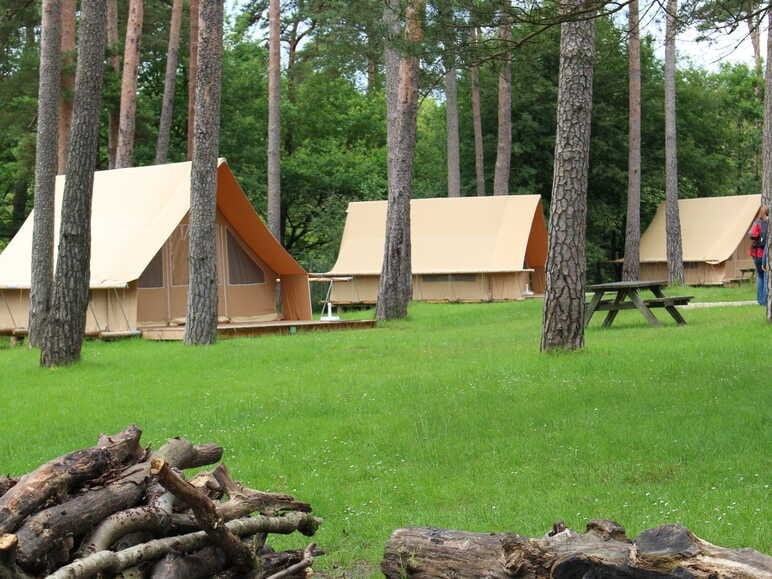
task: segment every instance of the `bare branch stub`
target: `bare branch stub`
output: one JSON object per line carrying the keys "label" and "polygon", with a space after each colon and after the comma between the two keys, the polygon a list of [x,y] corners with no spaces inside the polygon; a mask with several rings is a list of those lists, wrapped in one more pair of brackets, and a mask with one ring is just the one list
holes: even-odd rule
{"label": "bare branch stub", "polygon": [[210,537],[215,544],[224,550],[235,570],[244,572],[254,568],[254,560],[247,546],[240,541],[225,525],[223,518],[218,512],[213,502],[201,491],[186,481],[172,470],[166,462],[161,459],[152,459],[151,464],[151,473],[157,476],[160,483],[168,490],[191,507],[197,520],[202,528]]}

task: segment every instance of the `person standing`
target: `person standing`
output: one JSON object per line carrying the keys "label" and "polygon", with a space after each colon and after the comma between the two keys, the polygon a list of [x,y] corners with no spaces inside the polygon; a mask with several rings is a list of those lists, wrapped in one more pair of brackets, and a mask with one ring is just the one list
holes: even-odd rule
{"label": "person standing", "polygon": [[751,239],[751,243],[750,254],[753,260],[756,272],[757,296],[757,302],[761,305],[766,306],[767,301],[766,288],[765,271],[767,268],[764,262],[764,253],[768,231],[768,206],[762,205],[759,210],[748,234]]}

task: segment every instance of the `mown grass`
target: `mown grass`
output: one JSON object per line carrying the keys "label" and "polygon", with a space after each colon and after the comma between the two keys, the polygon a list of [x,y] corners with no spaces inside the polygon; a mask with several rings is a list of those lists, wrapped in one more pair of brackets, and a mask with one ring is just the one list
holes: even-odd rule
{"label": "mown grass", "polygon": [[[650,328],[637,312],[621,312],[612,328],[602,330],[599,317],[588,328],[584,352],[539,355],[541,301],[518,303],[463,305],[412,304],[408,320],[388,323],[371,330],[225,340],[205,349],[136,340],[113,343],[87,342],[80,365],[44,371],[37,367],[37,352],[18,347],[0,351],[0,405],[4,426],[0,444],[0,471],[19,474],[56,455],[93,443],[99,432],[114,432],[133,422],[144,428],[144,440],[157,446],[168,436],[184,436],[196,442],[217,441],[227,450],[224,459],[238,479],[255,488],[289,492],[310,503],[325,522],[315,540],[329,553],[315,567],[333,574],[356,568],[375,570],[390,531],[404,525],[430,525],[478,531],[508,531],[541,536],[557,518],[580,530],[591,517],[611,518],[626,526],[629,535],[666,522],[681,522],[712,543],[770,551],[770,366],[768,348],[772,334],[759,306],[686,309],[687,326],[681,327],[658,313],[665,326]],[[303,546],[303,537],[281,539],[280,545]]]}

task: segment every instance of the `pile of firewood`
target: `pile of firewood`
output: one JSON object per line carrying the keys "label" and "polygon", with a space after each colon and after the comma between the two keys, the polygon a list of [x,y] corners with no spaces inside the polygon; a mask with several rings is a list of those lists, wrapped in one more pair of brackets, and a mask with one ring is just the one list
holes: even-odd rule
{"label": "pile of firewood", "polygon": [[233,480],[224,464],[185,480],[182,470],[218,463],[224,450],[214,443],[195,445],[181,438],[170,439],[156,451],[140,446],[140,430],[132,425],[116,435],[100,437],[97,445],[56,458],[18,479],[0,476],[0,579],[48,576],[55,578],[108,577],[150,577],[154,578],[237,577],[262,578],[301,577],[308,573],[314,557],[321,554],[312,542],[304,550],[275,552],[265,544],[268,533],[313,535],[322,521],[310,515],[311,507],[289,495],[254,491]]}

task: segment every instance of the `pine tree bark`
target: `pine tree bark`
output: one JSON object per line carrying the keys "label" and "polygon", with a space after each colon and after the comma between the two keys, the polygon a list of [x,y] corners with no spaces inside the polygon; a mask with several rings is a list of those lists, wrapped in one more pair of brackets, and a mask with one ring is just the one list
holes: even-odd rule
{"label": "pine tree bark", "polygon": [[[580,19],[564,21],[561,25],[560,62],[557,113],[557,126],[552,194],[550,208],[549,235],[541,351],[558,349],[575,350],[584,347],[584,291],[586,272],[586,231],[587,185],[589,163],[595,23],[588,13]],[[584,0],[573,0],[562,4],[563,14],[569,15],[587,7]]]}
{"label": "pine tree bark", "polygon": [[460,158],[460,149],[458,103],[456,72],[456,67],[452,65],[448,69],[445,76],[446,84],[446,112],[447,134],[447,159],[448,181],[448,197],[461,197]]}
{"label": "pine tree bark", "polygon": [[[117,0],[107,0],[107,41],[108,49],[110,54],[108,59],[109,65],[117,77],[121,74],[120,40],[118,30],[118,11]],[[114,169],[115,168],[119,123],[119,110],[120,102],[116,108],[115,103],[111,103],[108,112],[108,169]]]}
{"label": "pine tree bark", "polygon": [[115,166],[116,168],[133,167],[133,155],[136,111],[137,101],[137,81],[144,10],[144,0],[130,0],[124,51],[118,137]]}
{"label": "pine tree bark", "polygon": [[397,97],[399,86],[399,74],[400,58],[395,46],[395,41],[399,36],[401,31],[399,22],[400,8],[400,0],[387,0],[384,4],[383,20],[387,36],[384,51],[385,82],[386,102],[387,108],[386,113],[387,145],[387,174],[391,179],[392,156],[391,152],[394,150],[394,142],[396,134],[397,104]]}
{"label": "pine tree bark", "polygon": [[48,322],[42,343],[41,366],[48,367],[70,364],[79,359],[84,332],[89,294],[91,238],[91,207],[94,169],[98,150],[99,120],[103,71],[103,63],[106,41],[106,6],[104,0],[82,0],[81,7],[80,28],[73,117],[62,209],[57,262]]}
{"label": "pine tree bark", "polygon": [[206,345],[215,342],[217,327],[217,314],[216,225],[217,169],[219,140],[220,106],[223,41],[223,3],[219,1],[201,3],[199,18],[199,48],[196,86],[195,137],[191,170],[191,191],[188,304],[184,343],[192,345]]}
{"label": "pine tree bark", "polygon": [[[471,102],[474,138],[475,154],[476,195],[481,196],[486,195],[485,186],[484,153],[481,112],[481,106],[479,68],[478,64],[474,64],[470,67],[471,87]],[[480,34],[479,28],[475,26],[472,29],[472,38],[473,44],[477,44]]]}
{"label": "pine tree bark", "polygon": [[187,157],[189,161],[193,157],[194,139],[195,106],[196,90],[196,84],[198,60],[199,8],[199,0],[189,0],[189,22],[190,20],[189,40],[188,92]]}
{"label": "pine tree bark", "polygon": [[668,271],[668,282],[675,284],[684,284],[684,274],[680,220],[678,204],[678,177],[677,154],[676,113],[676,83],[675,79],[676,65],[676,32],[677,0],[668,0],[666,14],[665,56],[665,141],[666,159],[666,244]]}
{"label": "pine tree bark", "polygon": [[183,3],[182,0],[173,0],[167,56],[163,99],[155,157],[155,164],[162,164],[167,162],[171,128],[177,69],[179,62],[179,50]]}
{"label": "pine tree bark", "polygon": [[[767,37],[767,45],[765,87],[763,133],[763,168],[762,191],[762,204],[769,208],[772,204],[772,33],[768,32]],[[766,313],[767,321],[772,323],[772,273],[768,267],[766,276],[767,292],[767,304]],[[770,235],[767,235],[766,246],[767,263],[772,262],[772,243],[770,243]],[[767,15],[768,21],[768,30],[772,29],[772,11],[768,11]]]}
{"label": "pine tree bark", "polygon": [[61,79],[61,23],[60,0],[44,0],[42,7],[42,26],[40,46],[39,86],[38,97],[38,124],[36,142],[36,157],[30,302],[28,331],[30,344],[36,347],[41,345],[47,315],[53,280],[54,216],[55,183],[58,159],[58,136],[59,90]]}
{"label": "pine tree bark", "polygon": [[436,2],[437,17],[442,41],[445,88],[446,136],[447,184],[447,197],[461,197],[459,119],[456,56],[459,42],[456,33],[455,11],[452,3],[446,1]]}
{"label": "pine tree bark", "polygon": [[75,63],[76,19],[76,0],[61,0],[61,53],[62,57],[61,88],[59,98],[58,174],[64,174],[66,167],[73,112],[73,96],[75,77],[73,70]]}
{"label": "pine tree bark", "polygon": [[509,184],[511,157],[512,131],[511,114],[511,58],[510,49],[512,18],[508,11],[510,2],[502,2],[501,22],[499,28],[500,49],[502,53],[498,81],[498,137],[493,190],[493,195],[509,195]]}
{"label": "pine tree bark", "polygon": [[640,201],[641,177],[641,79],[640,38],[638,0],[630,0],[628,18],[629,116],[628,185],[625,247],[622,280],[637,280],[640,276]]}
{"label": "pine tree bark", "polygon": [[[399,84],[396,97],[396,114],[392,146],[389,152],[389,186],[385,247],[376,308],[376,319],[380,320],[406,318],[408,305],[412,295],[411,245],[410,230],[410,201],[412,194],[412,176],[416,139],[418,96],[418,58],[412,54],[405,54],[399,60]],[[407,5],[405,17],[406,21],[405,36],[409,47],[415,48],[422,39],[421,19],[424,6],[424,0],[410,0]]]}
{"label": "pine tree bark", "polygon": [[277,240],[281,241],[281,180],[280,151],[281,135],[280,106],[281,102],[280,87],[280,0],[269,0],[269,51],[268,74],[268,124],[267,147],[267,214],[269,229]]}

